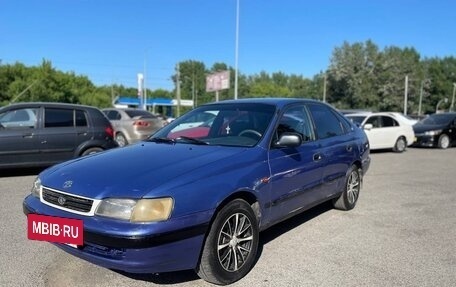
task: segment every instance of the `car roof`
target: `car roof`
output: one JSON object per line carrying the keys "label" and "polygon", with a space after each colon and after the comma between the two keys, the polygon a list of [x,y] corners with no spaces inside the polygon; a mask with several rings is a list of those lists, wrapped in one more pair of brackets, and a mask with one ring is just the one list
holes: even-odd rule
{"label": "car roof", "polygon": [[298,103],[314,103],[327,104],[313,99],[301,98],[273,98],[270,97],[266,98],[246,98],[234,100],[226,100],[217,102],[213,102],[205,105],[229,104],[233,104],[235,103],[242,104],[265,104],[274,105],[278,107],[283,107],[289,104]]}
{"label": "car roof", "polygon": [[356,113],[346,114],[345,116],[349,117],[352,116],[366,116],[377,115],[381,116],[382,115],[386,115],[396,117],[398,115],[403,116],[403,114],[398,112],[359,112],[361,113]]}
{"label": "car roof", "polygon": [[14,103],[7,106],[1,107],[3,108],[16,107],[38,107],[42,106],[51,107],[59,107],[64,108],[62,107],[69,108],[81,108],[98,109],[95,107],[86,105],[76,104],[67,103],[51,102],[22,102],[18,103]]}

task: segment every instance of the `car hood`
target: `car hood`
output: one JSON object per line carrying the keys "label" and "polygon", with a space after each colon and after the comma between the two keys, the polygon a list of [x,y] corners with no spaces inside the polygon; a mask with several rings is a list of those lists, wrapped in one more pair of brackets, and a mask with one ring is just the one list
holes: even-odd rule
{"label": "car hood", "polygon": [[91,198],[99,199],[111,197],[118,197],[141,198],[154,189],[170,181],[186,178],[186,174],[203,167],[210,172],[210,165],[215,163],[220,167],[220,163],[231,161],[233,157],[244,152],[246,148],[235,147],[203,146],[183,144],[149,143],[144,142],[88,156],[58,165],[45,171],[40,175],[43,186],[69,193]]}
{"label": "car hood", "polygon": [[445,129],[447,125],[428,125],[418,123],[413,126],[414,132],[420,134],[418,133],[423,133],[427,131],[438,130]]}

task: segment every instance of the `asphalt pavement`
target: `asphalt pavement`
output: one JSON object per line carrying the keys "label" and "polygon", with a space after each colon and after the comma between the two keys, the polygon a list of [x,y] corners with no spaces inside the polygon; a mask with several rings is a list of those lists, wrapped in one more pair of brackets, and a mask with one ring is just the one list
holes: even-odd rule
{"label": "asphalt pavement", "polygon": [[[346,212],[335,210],[328,204],[323,204],[269,229],[261,233],[260,250],[256,264],[248,275],[230,286],[452,286],[456,285],[456,147],[446,150],[409,148],[405,153],[377,152],[371,154],[372,164],[365,178],[359,201],[354,210]],[[26,218],[22,212],[22,200],[29,192],[37,171],[0,171],[0,211],[2,223],[0,227],[0,286],[150,286],[213,286],[198,278],[193,271],[186,271],[162,274],[137,275],[122,273],[102,268],[69,255],[48,243],[28,240],[26,234]]]}

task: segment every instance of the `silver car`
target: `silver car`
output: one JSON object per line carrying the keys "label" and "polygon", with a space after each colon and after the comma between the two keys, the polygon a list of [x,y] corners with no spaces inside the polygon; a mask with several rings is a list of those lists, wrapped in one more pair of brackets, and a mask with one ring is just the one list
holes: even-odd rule
{"label": "silver car", "polygon": [[115,139],[120,146],[124,146],[145,139],[159,129],[164,126],[163,120],[148,111],[130,108],[108,108],[102,110],[110,121],[115,131]]}

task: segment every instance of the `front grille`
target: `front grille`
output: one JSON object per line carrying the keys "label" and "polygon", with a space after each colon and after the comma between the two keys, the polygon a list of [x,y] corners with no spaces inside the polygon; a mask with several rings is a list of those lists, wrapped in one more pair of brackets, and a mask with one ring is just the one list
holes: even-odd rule
{"label": "front grille", "polygon": [[65,208],[81,212],[88,212],[92,209],[93,200],[83,198],[69,195],[53,191],[46,188],[43,188],[42,192],[43,200],[52,204]]}

